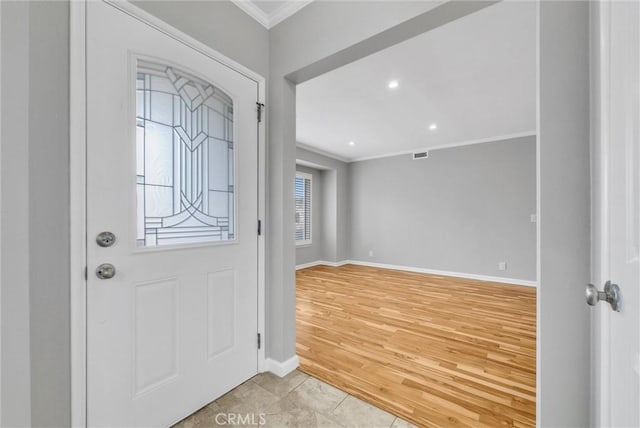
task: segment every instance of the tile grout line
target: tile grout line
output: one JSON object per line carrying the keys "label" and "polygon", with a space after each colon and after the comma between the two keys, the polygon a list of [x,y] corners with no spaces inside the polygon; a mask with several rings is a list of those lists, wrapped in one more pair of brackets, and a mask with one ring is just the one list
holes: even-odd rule
{"label": "tile grout line", "polygon": [[308,378],[290,392],[292,392],[305,382],[310,379],[315,379],[315,380],[332,387],[344,393],[345,393],[345,397],[331,410],[326,413],[322,412],[316,410],[315,413],[321,414],[328,417],[333,420],[336,415],[333,413],[347,398],[352,397],[356,400],[370,406],[387,414],[393,417],[390,424],[388,428],[392,428],[395,422],[400,419],[398,416],[370,403],[355,396],[322,380],[314,377],[303,372],[300,373],[306,374]]}
{"label": "tile grout line", "polygon": [[[311,379],[316,381],[327,385],[333,388],[337,389],[345,394],[345,397],[331,410],[326,413],[313,409],[309,408],[315,413],[320,414],[326,417],[335,422],[333,413],[346,399],[350,394],[323,381],[303,372],[302,373],[308,377],[295,388],[288,393],[290,393],[296,390],[302,385]],[[339,427],[342,427],[341,423]]]}
{"label": "tile grout line", "polygon": [[305,379],[299,384],[286,394],[287,395],[288,395],[292,392],[296,390],[302,385],[308,381],[311,377],[312,376],[307,375],[307,378]]}
{"label": "tile grout line", "polygon": [[310,376],[302,372],[297,371],[307,377],[303,380],[297,385],[289,391],[284,395],[287,395],[295,390],[308,380],[310,377]]}
{"label": "tile grout line", "polygon": [[[346,394],[344,398],[333,408],[331,412],[333,413],[349,396],[351,396],[352,395],[348,393],[344,393]],[[342,392],[344,392],[343,390]]]}

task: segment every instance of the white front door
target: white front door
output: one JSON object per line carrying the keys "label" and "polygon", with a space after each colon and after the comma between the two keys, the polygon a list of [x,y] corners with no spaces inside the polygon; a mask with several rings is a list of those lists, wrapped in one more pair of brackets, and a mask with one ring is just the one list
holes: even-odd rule
{"label": "white front door", "polygon": [[600,38],[600,127],[599,152],[594,153],[601,166],[601,215],[602,235],[600,256],[597,261],[599,289],[607,279],[620,287],[620,312],[613,311],[609,304],[600,302],[597,309],[600,326],[599,344],[601,348],[596,359],[600,373],[597,379],[596,404],[600,409],[595,422],[599,426],[640,427],[640,3],[633,1],[603,1],[598,6]]}
{"label": "white front door", "polygon": [[169,426],[257,373],[258,180],[257,83],[112,4],[87,1],[87,365],[87,422],[89,426]]}

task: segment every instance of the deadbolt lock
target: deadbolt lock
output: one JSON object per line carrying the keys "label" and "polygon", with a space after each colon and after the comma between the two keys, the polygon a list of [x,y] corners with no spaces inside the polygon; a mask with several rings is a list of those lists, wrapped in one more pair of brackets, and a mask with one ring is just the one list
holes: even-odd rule
{"label": "deadbolt lock", "polygon": [[101,247],[108,247],[112,246],[115,242],[116,238],[114,234],[111,232],[106,231],[99,233],[96,238],[96,240],[97,244]]}

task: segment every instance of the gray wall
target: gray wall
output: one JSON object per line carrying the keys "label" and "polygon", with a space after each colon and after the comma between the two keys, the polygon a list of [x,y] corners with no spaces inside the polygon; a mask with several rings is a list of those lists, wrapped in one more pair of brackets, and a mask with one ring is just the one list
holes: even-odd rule
{"label": "gray wall", "polygon": [[584,286],[590,279],[590,188],[589,123],[589,2],[579,1],[540,2],[539,80],[539,172],[540,284],[538,300],[538,350],[539,354],[538,389],[538,425],[543,426],[589,426],[590,353],[589,308],[584,301]]}
{"label": "gray wall", "polygon": [[[314,2],[268,32],[249,17],[231,8],[228,2],[143,2],[141,6],[269,79],[267,116],[269,132],[269,217],[266,232],[268,243],[267,328],[267,356],[282,362],[295,355],[295,249],[291,216],[293,205],[293,179],[295,172],[295,86],[285,77],[429,9],[435,4],[426,2]],[[588,167],[588,134],[582,130],[588,122],[586,91],[588,64],[586,60],[586,5],[580,2],[541,2],[541,132],[540,136],[541,204],[541,283],[540,291],[541,331],[545,332],[541,350],[541,387],[545,393],[538,416],[543,425],[581,425],[580,415],[587,415],[585,398],[570,387],[577,379],[563,376],[564,361],[574,360],[558,353],[554,344],[571,342],[588,362],[588,336],[572,337],[588,319],[588,313],[575,319],[557,318],[565,312],[562,304],[572,298],[582,306],[583,281],[588,280],[589,224]],[[53,85],[63,84],[59,74],[68,68],[65,45],[60,44],[68,27],[67,16],[54,12],[44,24],[39,13],[29,14],[30,4],[2,2],[2,323],[2,426],[36,425],[47,416],[37,413],[48,406],[59,406],[63,418],[46,420],[49,425],[66,425],[69,413],[65,381],[53,388],[45,385],[47,397],[56,387],[60,394],[45,406],[35,405],[31,411],[31,363],[29,333],[53,331],[50,341],[68,348],[68,331],[63,331],[66,320],[57,327],[30,326],[30,321],[42,322],[50,318],[59,323],[68,303],[33,309],[45,311],[30,320],[31,307],[40,298],[29,299],[30,276],[44,278],[29,268],[29,224],[39,217],[29,212],[29,203],[34,197],[29,181],[34,174],[35,183],[42,183],[37,171],[29,171],[29,164],[39,165],[42,161],[29,153],[29,132],[41,135],[37,128],[48,122],[27,124],[27,112],[39,110],[28,105],[37,94],[29,95],[30,80],[41,73],[29,70],[29,60],[49,66],[42,74],[53,74]],[[57,28],[48,47],[62,54],[59,58],[33,59],[44,39],[38,32],[51,30]],[[50,113],[65,109],[69,102],[62,89],[58,93],[43,92]],[[63,120],[48,133],[56,144],[69,133]],[[49,209],[51,226],[68,222],[66,210]],[[63,201],[69,196],[57,181],[48,188],[54,199]],[[43,351],[61,371],[69,362],[54,355],[58,346]],[[58,290],[58,280],[67,273],[57,264],[49,287]],[[65,172],[68,165],[55,155],[47,168]],[[68,253],[53,243],[54,257],[68,258]],[[58,296],[68,300],[68,283]],[[584,396],[588,390],[588,370],[584,377]],[[216,28],[226,28],[223,33],[211,38]],[[29,25],[32,18],[35,26],[44,25],[42,31]],[[38,42],[28,42],[31,33]],[[564,370],[571,377],[576,370]],[[38,392],[32,398],[42,400]],[[65,2],[56,7],[67,8]],[[40,291],[44,285],[32,288]]]}
{"label": "gray wall", "polygon": [[[583,300],[584,283],[589,280],[590,224],[589,211],[589,124],[588,3],[584,1],[538,2],[540,12],[539,69],[538,190],[539,215],[538,222],[539,248],[538,263],[539,295],[538,389],[537,416],[540,426],[588,426],[589,357],[589,314]],[[274,261],[269,279],[275,292],[271,303],[281,311],[268,321],[277,332],[271,339],[271,355],[283,362],[295,353],[294,243],[286,237],[293,235],[293,225],[276,220],[292,210],[291,189],[295,160],[295,87],[285,76],[295,77],[297,71],[318,62],[341,64],[339,51],[404,19],[389,11],[378,15],[384,6],[372,6],[372,2],[350,3],[331,14],[334,5],[343,3],[315,2],[270,31],[271,111],[269,136],[271,145],[270,167],[279,171],[271,176],[270,188],[273,193],[270,226],[275,236],[269,246]],[[405,19],[418,13],[414,9]],[[352,27],[341,28],[348,22]],[[455,2],[461,5],[474,2]],[[399,2],[394,7],[403,8]]]}
{"label": "gray wall", "polygon": [[296,171],[306,173],[312,175],[312,189],[311,196],[312,204],[311,223],[312,221],[311,241],[311,245],[296,245],[296,265],[313,262],[318,260],[322,260],[323,254],[323,219],[326,218],[322,214],[324,196],[323,193],[322,176],[324,172],[319,170],[300,165],[296,165]]}
{"label": "gray wall", "polygon": [[[335,2],[315,1],[269,31],[269,93],[267,109],[269,141],[269,205],[268,209],[269,219],[267,231],[268,276],[267,305],[269,310],[266,346],[267,354],[276,361],[285,361],[295,356],[295,258],[294,225],[289,216],[294,210],[293,193],[296,154],[295,109],[295,86],[286,76],[340,51],[434,7],[434,2],[381,1],[377,2]],[[343,257],[341,246],[337,244],[336,257]]]}
{"label": "gray wall", "polygon": [[[2,389],[2,426],[69,426],[70,420],[69,244],[69,5],[67,1],[45,2],[1,1],[2,11],[2,145],[1,149],[2,217],[1,229],[2,241],[2,353],[1,357]],[[268,34],[266,29],[229,2],[165,1],[145,2],[138,5],[236,61],[268,77]]]}
{"label": "gray wall", "polygon": [[29,277],[29,122],[29,4],[25,2],[1,2],[2,26],[1,42],[2,68],[2,118],[1,154],[2,212],[1,234],[2,274],[1,280],[2,288],[2,347],[1,372],[2,394],[0,426],[31,426],[31,407]]}
{"label": "gray wall", "polygon": [[203,1],[181,0],[177,1],[157,0],[137,1],[132,3],[241,64],[268,79],[269,69],[269,44],[268,31],[261,25],[232,3],[228,1]]}
{"label": "gray wall", "polygon": [[[321,199],[319,200],[320,210],[319,214],[322,225],[322,233],[320,257],[312,261],[323,260],[321,261],[337,262],[347,259],[349,255],[349,164],[297,146],[296,151],[297,158],[323,167],[321,176],[322,188]],[[296,259],[296,265],[300,263]]]}
{"label": "gray wall", "polygon": [[[535,136],[431,151],[428,159],[414,161],[410,154],[352,163],[350,184],[351,204],[351,242],[350,259],[464,273],[506,277],[527,280],[536,280],[536,224],[530,222],[530,215],[536,213],[536,147]],[[498,270],[498,261],[507,261],[507,271]],[[370,249],[375,254],[369,257]]]}
{"label": "gray wall", "polygon": [[70,424],[69,301],[69,258],[68,106],[69,14],[67,2],[2,2],[2,172],[2,298],[2,426],[64,426]]}
{"label": "gray wall", "polygon": [[70,425],[70,368],[69,235],[69,123],[69,7],[67,2],[42,2],[29,3],[29,193],[29,217],[31,368],[31,426]]}

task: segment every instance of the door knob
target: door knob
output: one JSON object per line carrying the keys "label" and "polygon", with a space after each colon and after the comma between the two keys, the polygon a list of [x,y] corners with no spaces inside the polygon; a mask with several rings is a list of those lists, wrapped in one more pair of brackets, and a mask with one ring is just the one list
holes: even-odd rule
{"label": "door knob", "polygon": [[604,291],[600,291],[592,284],[588,284],[586,287],[586,300],[589,305],[594,306],[600,301],[604,301],[608,302],[613,310],[620,313],[620,298],[621,298],[619,286],[610,282],[612,281],[607,281],[605,284]]}
{"label": "door knob", "polygon": [[106,263],[99,265],[96,269],[96,276],[101,279],[110,279],[114,277],[116,273],[116,270],[114,265],[107,263]]}

